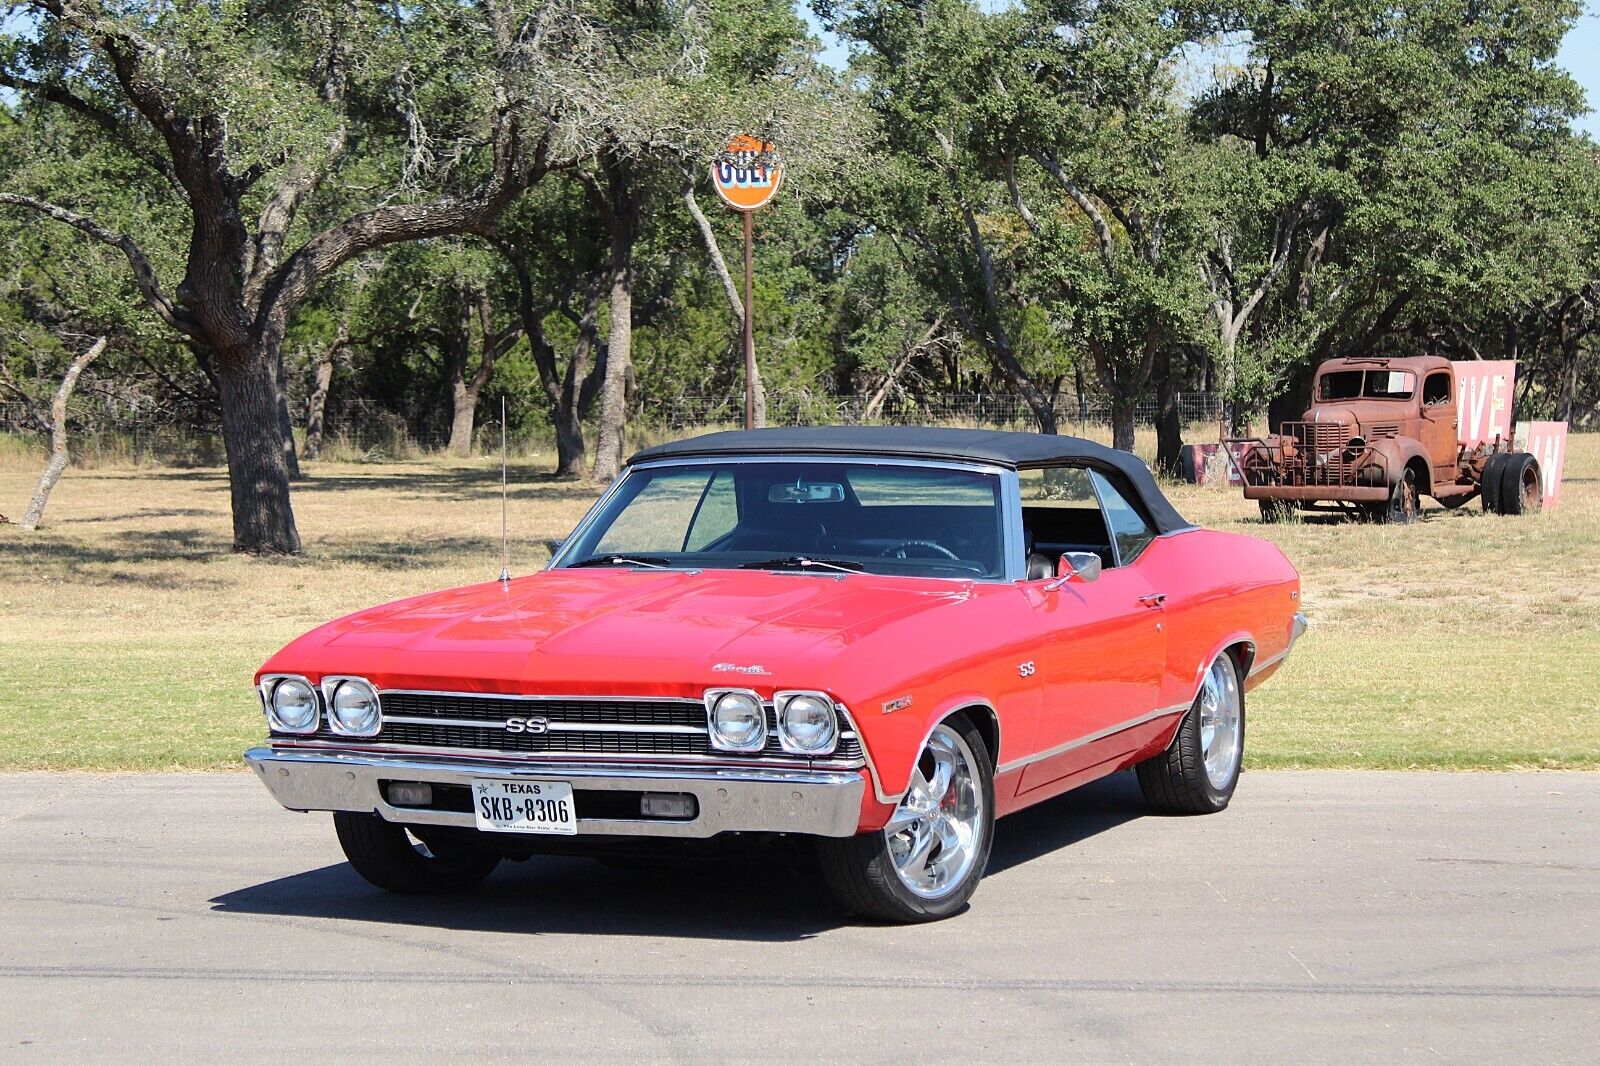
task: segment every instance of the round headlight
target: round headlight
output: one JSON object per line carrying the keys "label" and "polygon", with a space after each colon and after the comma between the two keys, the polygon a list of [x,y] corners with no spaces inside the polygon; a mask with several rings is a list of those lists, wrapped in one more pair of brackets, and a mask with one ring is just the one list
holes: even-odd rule
{"label": "round headlight", "polygon": [[347,679],[339,682],[330,699],[330,717],[335,731],[346,735],[369,736],[376,734],[380,727],[380,709],[377,694],[371,686],[360,680]]}
{"label": "round headlight", "polygon": [[314,732],[318,725],[319,708],[315,692],[307,681],[296,678],[281,679],[272,689],[269,704],[269,725],[274,732],[307,733]]}
{"label": "round headlight", "polygon": [[718,696],[712,705],[709,718],[711,746],[724,750],[739,751],[758,751],[766,744],[766,724],[762,704],[754,695],[742,692],[727,692]]}
{"label": "round headlight", "polygon": [[781,746],[792,752],[807,754],[825,753],[832,750],[837,741],[837,720],[831,702],[820,695],[796,694],[782,701],[779,709],[778,723]]}

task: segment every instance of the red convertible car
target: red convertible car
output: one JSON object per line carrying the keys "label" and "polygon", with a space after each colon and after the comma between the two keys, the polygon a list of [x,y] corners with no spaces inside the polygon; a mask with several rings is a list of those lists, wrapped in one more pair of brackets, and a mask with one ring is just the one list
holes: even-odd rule
{"label": "red convertible car", "polygon": [[1176,513],[1139,459],[1073,437],[961,430],[812,428],[718,433],[638,453],[540,573],[421,596],[359,612],[305,634],[270,659],[256,678],[271,738],[245,758],[285,808],[334,812],[335,831],[353,867],[374,885],[401,892],[443,892],[475,885],[501,861],[552,852],[609,855],[666,840],[756,833],[814,842],[827,883],[848,910],[904,923],[946,917],[965,905],[985,870],[998,817],[1131,766],[1150,804],[1163,811],[1207,814],[1227,807],[1239,774],[1245,735],[1245,694],[1279,667],[1303,628],[1297,572],[1270,543],[1195,527]]}

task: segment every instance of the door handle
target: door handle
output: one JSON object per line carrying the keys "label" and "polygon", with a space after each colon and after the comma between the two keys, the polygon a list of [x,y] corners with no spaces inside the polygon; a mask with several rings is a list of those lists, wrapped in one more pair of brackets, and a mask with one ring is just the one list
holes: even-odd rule
{"label": "door handle", "polygon": [[1163,606],[1167,596],[1163,593],[1153,593],[1140,596],[1139,601],[1145,606],[1154,608]]}

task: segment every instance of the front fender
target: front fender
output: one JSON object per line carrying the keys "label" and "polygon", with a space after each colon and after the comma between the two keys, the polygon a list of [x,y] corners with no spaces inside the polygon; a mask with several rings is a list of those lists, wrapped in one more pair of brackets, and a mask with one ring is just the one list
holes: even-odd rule
{"label": "front fender", "polygon": [[[878,802],[892,805],[898,803],[907,790],[913,768],[934,729],[952,714],[966,710],[981,717],[975,724],[994,744],[995,750],[991,751],[992,767],[1001,764],[1000,752],[1006,742],[1001,716],[995,704],[987,694],[975,691],[963,691],[943,696],[931,705],[932,710],[916,716],[907,715],[891,728],[868,728],[857,711],[852,708]],[[913,706],[922,702],[913,695]]]}
{"label": "front fender", "polygon": [[[1384,484],[1391,487],[1400,481],[1407,466],[1414,460],[1420,459],[1422,468],[1431,471],[1431,464],[1418,442],[1411,438],[1387,438],[1370,443],[1362,465],[1368,465],[1375,457],[1384,470]],[[1420,493],[1431,494],[1431,476],[1425,475],[1417,488]]]}

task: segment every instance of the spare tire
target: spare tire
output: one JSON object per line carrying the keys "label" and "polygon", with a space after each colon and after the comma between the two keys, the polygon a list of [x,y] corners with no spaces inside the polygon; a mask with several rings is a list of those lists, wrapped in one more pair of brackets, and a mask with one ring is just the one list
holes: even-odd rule
{"label": "spare tire", "polygon": [[1508,456],[1504,453],[1493,453],[1486,461],[1479,483],[1481,496],[1485,513],[1501,513],[1500,494],[1501,473],[1503,462]]}
{"label": "spare tire", "polygon": [[1499,503],[1500,513],[1507,514],[1539,513],[1542,508],[1543,489],[1541,472],[1533,455],[1526,453],[1513,453],[1505,456],[1500,468]]}

